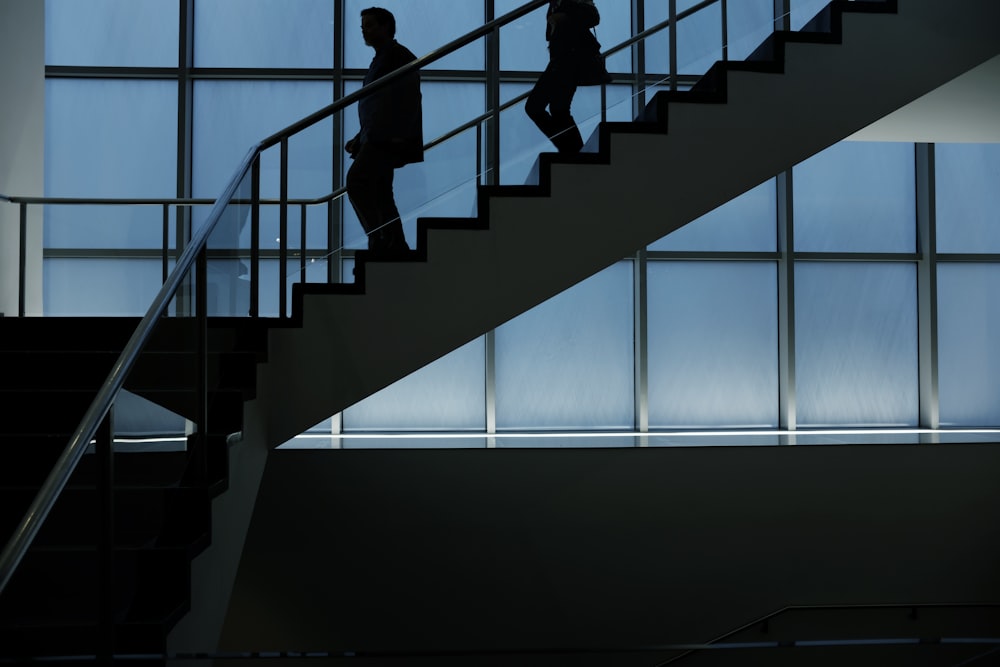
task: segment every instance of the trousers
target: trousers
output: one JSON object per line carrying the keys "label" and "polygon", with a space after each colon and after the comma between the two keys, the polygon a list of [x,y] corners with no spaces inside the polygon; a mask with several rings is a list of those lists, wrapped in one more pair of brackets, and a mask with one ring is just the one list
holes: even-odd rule
{"label": "trousers", "polygon": [[554,145],[560,153],[577,153],[584,147],[582,137],[571,113],[571,104],[577,88],[574,70],[566,65],[560,64],[558,60],[551,60],[536,82],[525,103],[525,112],[541,131]]}
{"label": "trousers", "polygon": [[354,160],[346,176],[346,188],[349,199],[368,238],[368,249],[379,254],[390,254],[409,250],[405,237],[399,212],[395,202],[393,186],[396,157],[390,150],[375,144],[363,143],[354,155]]}

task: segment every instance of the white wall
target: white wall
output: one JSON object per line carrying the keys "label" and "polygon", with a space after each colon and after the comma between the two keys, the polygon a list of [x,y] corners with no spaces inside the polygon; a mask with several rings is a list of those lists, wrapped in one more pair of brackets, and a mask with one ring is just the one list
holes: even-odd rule
{"label": "white wall", "polygon": [[[0,5],[0,100],[0,193],[10,196],[42,196],[44,181],[44,120],[45,116],[44,45],[44,2],[37,0],[4,0]],[[0,312],[10,316],[18,314],[18,292],[19,206],[0,201]],[[29,207],[28,266],[29,285],[26,314],[41,314],[41,210],[37,207]]]}

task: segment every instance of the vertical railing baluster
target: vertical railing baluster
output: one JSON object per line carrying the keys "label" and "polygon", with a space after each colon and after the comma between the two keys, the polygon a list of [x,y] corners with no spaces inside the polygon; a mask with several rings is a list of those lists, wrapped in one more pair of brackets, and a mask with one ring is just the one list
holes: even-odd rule
{"label": "vertical railing baluster", "polygon": [[288,316],[287,307],[287,278],[286,273],[288,246],[287,242],[288,230],[288,136],[281,138],[280,145],[280,173],[279,177],[280,183],[279,264],[279,316],[283,318]]}
{"label": "vertical railing baluster", "polygon": [[19,317],[25,317],[26,311],[26,267],[27,245],[27,204],[22,202],[19,206],[20,215],[19,232],[19,266],[18,309]]}
{"label": "vertical railing baluster", "polygon": [[307,213],[307,204],[300,204],[300,263],[300,281],[303,285],[307,282],[306,275],[306,271],[307,265],[306,261],[307,249],[306,235],[307,227],[306,217]]}
{"label": "vertical railing baluster", "polygon": [[260,154],[258,153],[251,166],[251,210],[250,285],[250,300],[249,317],[254,318],[259,317],[260,263]]}
{"label": "vertical railing baluster", "polygon": [[169,226],[169,216],[170,204],[164,203],[162,209],[162,243],[161,266],[161,282],[165,283],[169,274],[169,237],[170,233]]}
{"label": "vertical railing baluster", "polygon": [[116,598],[114,572],[115,513],[114,508],[114,458],[113,451],[114,431],[114,404],[112,404],[101,423],[95,435],[97,459],[99,463],[98,482],[100,534],[98,549],[98,579],[99,583],[98,620],[99,633],[96,642],[96,652],[99,661],[109,664],[114,653],[115,635],[114,619]]}

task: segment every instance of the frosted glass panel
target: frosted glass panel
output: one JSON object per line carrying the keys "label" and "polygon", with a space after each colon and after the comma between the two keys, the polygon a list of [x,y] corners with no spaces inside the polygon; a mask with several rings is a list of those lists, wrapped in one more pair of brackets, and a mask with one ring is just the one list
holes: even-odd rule
{"label": "frosted glass panel", "polygon": [[728,60],[743,60],[759,46],[772,32],[774,28],[773,16],[774,12],[774,0],[741,0],[737,2],[730,2],[727,6],[727,16]]}
{"label": "frosted glass panel", "polygon": [[938,279],[939,405],[942,426],[1000,426],[1000,309],[1000,264],[947,264],[939,265]]}
{"label": "frosted glass panel", "polygon": [[648,357],[649,421],[651,427],[775,427],[778,420],[777,301],[776,266],[772,263],[699,262],[650,261],[648,265]]}
{"label": "frosted glass panel", "polygon": [[343,411],[343,431],[414,431],[485,430],[485,339],[479,338]]}
{"label": "frosted glass panel", "polygon": [[680,251],[735,251],[772,252],[776,250],[777,229],[776,186],[772,179],[762,184],[675,231],[650,246],[649,250]]}
{"label": "frosted glass panel", "polygon": [[[177,115],[176,84],[158,81],[142,81],[50,79],[46,83],[45,195],[56,197],[90,197],[168,198],[176,195],[176,151]],[[44,234],[46,247],[162,247],[162,211],[156,207],[86,207],[48,206],[46,212]]]}
{"label": "frosted glass panel", "polygon": [[911,264],[865,263],[800,263],[796,268],[795,322],[796,326],[795,355],[798,424],[802,426],[915,426],[918,421],[916,267]]}
{"label": "frosted glass panel", "polygon": [[161,264],[159,260],[109,259],[60,259],[45,259],[43,266],[44,282],[43,286],[44,312],[46,316],[141,316],[145,314],[162,285]]}
{"label": "frosted glass panel", "polygon": [[195,65],[200,67],[333,68],[334,19],[334,3],[329,0],[212,0],[195,0]]}
{"label": "frosted glass panel", "polygon": [[178,0],[45,0],[45,44],[47,65],[141,67],[176,67],[178,63],[178,29],[180,12]]}
{"label": "frosted glass panel", "polygon": [[634,427],[633,334],[633,279],[631,262],[620,262],[501,326],[496,332],[496,416],[498,429],[630,429]]}
{"label": "frosted glass panel", "polygon": [[1000,152],[1000,144],[939,144],[935,146],[936,166],[937,248],[940,253],[1000,253]]}
{"label": "frosted glass panel", "polygon": [[855,252],[916,252],[916,234],[914,149],[912,144],[894,143],[841,142],[793,168],[795,243],[797,251],[821,252],[826,251]]}
{"label": "frosted glass panel", "polygon": [[828,0],[791,0],[791,26],[793,30],[798,30],[811,20],[829,3]]}
{"label": "frosted glass panel", "polygon": [[[418,3],[411,0],[382,0],[376,4],[392,12],[396,21],[396,39],[419,58],[485,24],[483,2],[471,2],[467,0],[422,0]],[[374,54],[373,49],[364,44],[360,30],[360,12],[374,3],[370,0],[345,0],[345,34],[344,38],[347,68],[367,69]],[[480,39],[430,65],[430,69],[480,69],[484,67],[485,39]]]}

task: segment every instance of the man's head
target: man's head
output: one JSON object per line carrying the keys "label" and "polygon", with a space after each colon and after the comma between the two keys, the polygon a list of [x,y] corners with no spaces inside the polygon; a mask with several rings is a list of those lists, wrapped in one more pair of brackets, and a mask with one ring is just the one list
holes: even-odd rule
{"label": "man's head", "polygon": [[362,35],[367,45],[377,48],[389,42],[394,38],[396,26],[393,14],[389,11],[380,7],[372,7],[361,10],[361,21]]}

